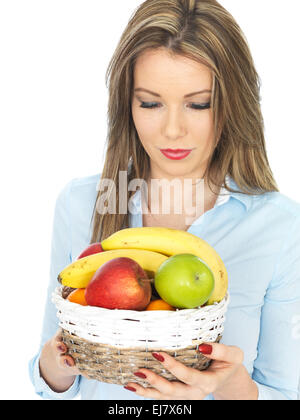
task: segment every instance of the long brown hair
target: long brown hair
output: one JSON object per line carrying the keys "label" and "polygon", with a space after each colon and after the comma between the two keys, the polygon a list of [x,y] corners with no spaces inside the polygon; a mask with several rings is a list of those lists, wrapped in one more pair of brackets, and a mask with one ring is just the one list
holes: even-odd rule
{"label": "long brown hair", "polygon": [[[205,175],[209,185],[220,187],[224,184],[228,191],[235,192],[226,184],[225,175],[230,175],[238,187],[240,192],[246,194],[262,194],[266,192],[278,191],[267,157],[264,133],[264,125],[260,103],[260,80],[255,68],[247,41],[242,31],[230,13],[214,0],[146,0],[136,10],[129,22],[110,61],[106,75],[106,83],[109,87],[108,124],[106,155],[101,179],[111,179],[116,187],[116,191],[110,190],[107,194],[116,194],[117,210],[119,205],[119,171],[128,171],[128,182],[135,178],[147,180],[149,176],[150,161],[140,141],[134,125],[131,110],[131,102],[134,83],[133,76],[135,62],[140,55],[147,50],[165,48],[172,54],[181,55],[206,65],[211,69],[214,78],[212,102],[215,130],[215,147],[210,159]],[[129,226],[129,214],[98,214],[96,201],[93,216],[93,228],[91,243],[100,241],[115,232]],[[127,192],[128,201],[135,192]],[[101,194],[99,190],[97,200]]]}

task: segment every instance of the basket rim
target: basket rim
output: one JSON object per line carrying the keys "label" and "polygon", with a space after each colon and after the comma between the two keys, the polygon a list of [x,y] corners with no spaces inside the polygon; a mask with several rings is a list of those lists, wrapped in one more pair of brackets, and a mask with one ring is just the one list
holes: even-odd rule
{"label": "basket rim", "polygon": [[60,285],[53,294],[52,300],[56,307],[60,327],[77,336],[95,343],[109,344],[119,348],[129,347],[144,347],[146,341],[148,347],[163,348],[180,348],[190,346],[195,339],[199,340],[210,341],[223,332],[225,317],[229,301],[229,294],[219,303],[201,308],[172,311],[138,311],[111,309],[89,306],[82,306],[64,299],[62,295],[62,288]]}
{"label": "basket rim", "polygon": [[229,290],[222,301],[216,302],[212,305],[190,309],[177,309],[174,311],[163,310],[149,311],[142,311],[118,309],[110,309],[93,306],[85,306],[75,303],[63,298],[61,293],[64,286],[57,286],[52,294],[52,302],[56,305],[57,309],[74,310],[79,313],[79,312],[83,315],[91,315],[95,316],[99,315],[110,314],[116,317],[121,318],[128,317],[140,319],[141,315],[144,319],[151,319],[158,316],[162,319],[168,317],[169,319],[178,317],[179,312],[181,316],[188,315],[199,315],[218,310],[223,306],[228,306],[230,299]]}

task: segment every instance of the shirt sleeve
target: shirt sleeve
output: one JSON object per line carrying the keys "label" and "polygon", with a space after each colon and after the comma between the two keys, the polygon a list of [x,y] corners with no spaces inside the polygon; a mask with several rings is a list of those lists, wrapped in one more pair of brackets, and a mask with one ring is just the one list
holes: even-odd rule
{"label": "shirt sleeve", "polygon": [[39,360],[42,348],[49,339],[54,336],[59,328],[58,317],[57,319],[55,305],[52,303],[51,298],[53,292],[58,285],[57,277],[60,271],[72,262],[71,251],[71,216],[70,207],[72,180],[63,189],[60,193],[56,201],[53,225],[51,247],[50,280],[47,291],[47,295],[44,315],[42,332],[41,336],[40,349],[29,363],[29,375],[32,383],[37,394],[46,399],[71,399],[75,397],[79,390],[80,376],[77,376],[75,381],[71,387],[64,393],[57,393],[53,392],[40,375],[39,364]]}
{"label": "shirt sleeve", "polygon": [[300,216],[292,221],[290,230],[286,233],[273,278],[267,290],[261,315],[261,327],[257,358],[254,364],[253,379],[257,384],[259,392],[259,400],[297,400],[299,396],[300,356]]}

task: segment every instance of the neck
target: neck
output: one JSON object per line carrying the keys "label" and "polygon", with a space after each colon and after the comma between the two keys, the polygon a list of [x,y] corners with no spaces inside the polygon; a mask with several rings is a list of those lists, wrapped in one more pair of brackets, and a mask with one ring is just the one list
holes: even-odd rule
{"label": "neck", "polygon": [[216,195],[211,191],[208,185],[207,179],[200,176],[169,176],[163,177],[151,170],[151,174],[147,181],[147,191],[143,191],[146,212],[152,214],[187,215],[196,217],[198,215],[203,213],[213,207],[217,199],[220,189],[218,189]]}

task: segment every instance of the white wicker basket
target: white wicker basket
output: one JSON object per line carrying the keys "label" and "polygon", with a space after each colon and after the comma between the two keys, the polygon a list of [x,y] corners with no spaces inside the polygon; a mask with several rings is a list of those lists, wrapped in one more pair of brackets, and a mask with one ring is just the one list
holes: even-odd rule
{"label": "white wicker basket", "polygon": [[[58,287],[52,295],[52,300],[58,311],[59,324],[63,331],[66,344],[79,369],[91,378],[95,378],[104,382],[123,384],[131,380],[137,381],[136,377],[132,376],[134,371],[142,367],[150,367],[169,379],[173,379],[162,369],[160,364],[151,356],[151,352],[166,351],[187,365],[201,369],[205,369],[209,364],[209,360],[195,350],[202,342],[218,342],[222,336],[224,326],[225,316],[229,301],[229,295],[220,303],[196,309],[190,309],[171,311],[141,311],[113,310],[76,304],[62,298],[62,287]],[[141,379],[140,383],[145,384]]]}

